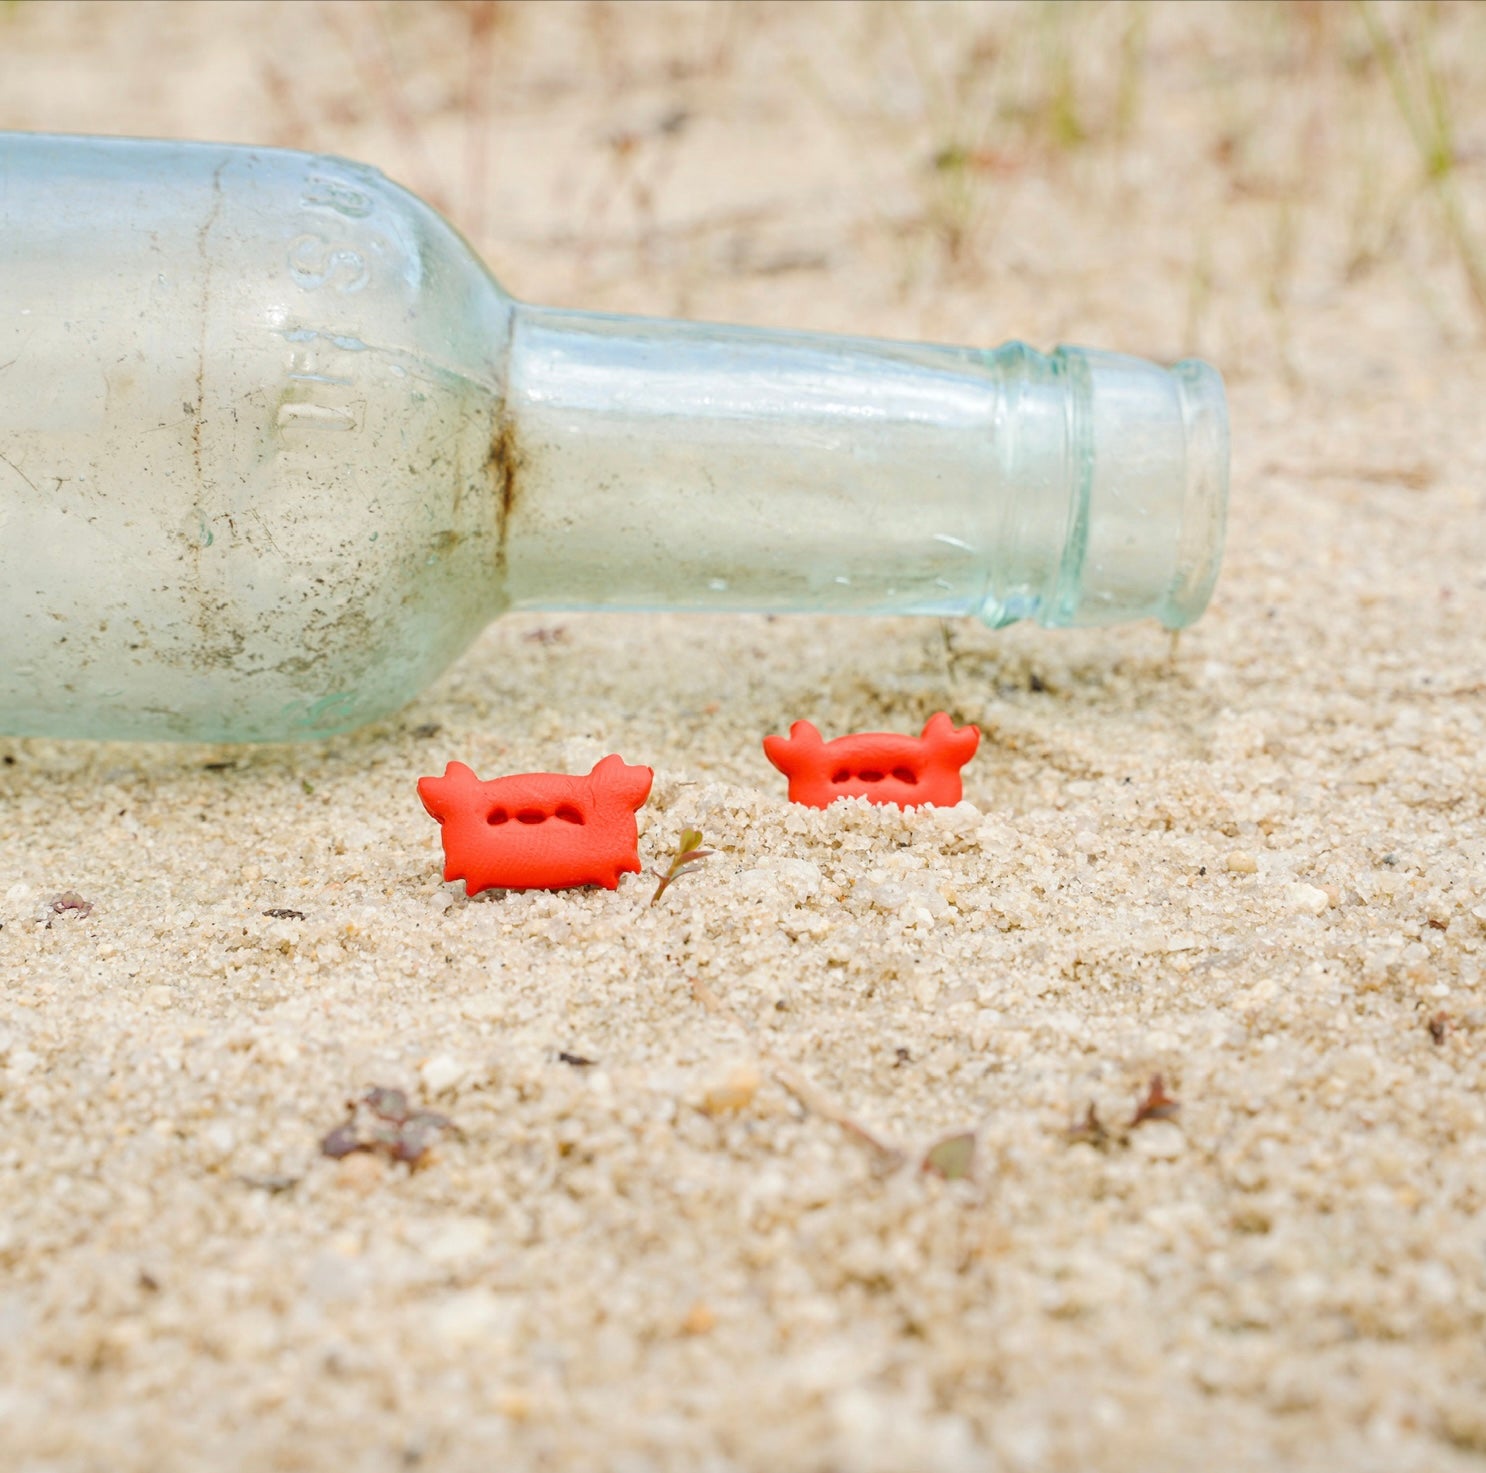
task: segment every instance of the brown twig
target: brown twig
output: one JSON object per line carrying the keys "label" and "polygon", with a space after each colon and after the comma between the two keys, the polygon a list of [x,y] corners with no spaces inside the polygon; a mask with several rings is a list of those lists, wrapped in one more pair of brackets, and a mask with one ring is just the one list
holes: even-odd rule
{"label": "brown twig", "polygon": [[711,1012],[742,1032],[756,1052],[760,1061],[778,1083],[808,1112],[830,1121],[873,1152],[884,1166],[894,1170],[908,1160],[908,1152],[871,1131],[852,1116],[845,1107],[814,1083],[790,1062],[759,1046],[744,1021],[698,978],[691,978],[691,987],[698,1001]]}
{"label": "brown twig", "polygon": [[1375,55],[1384,72],[1398,110],[1419,154],[1424,180],[1440,208],[1445,232],[1459,259],[1466,286],[1481,329],[1486,330],[1486,258],[1470,224],[1459,192],[1453,124],[1441,74],[1435,64],[1429,46],[1430,15],[1426,11],[1415,34],[1415,66],[1410,70],[1404,46],[1391,35],[1383,23],[1374,0],[1355,0]]}
{"label": "brown twig", "polygon": [[1157,1072],[1149,1077],[1144,1094],[1137,1102],[1131,1119],[1123,1125],[1107,1126],[1100,1117],[1094,1103],[1090,1102],[1082,1119],[1077,1121],[1064,1132],[1065,1139],[1071,1144],[1078,1143],[1087,1144],[1102,1152],[1113,1146],[1125,1147],[1129,1145],[1134,1131],[1146,1123],[1157,1121],[1174,1121],[1181,1111],[1181,1102],[1167,1092],[1163,1075]]}

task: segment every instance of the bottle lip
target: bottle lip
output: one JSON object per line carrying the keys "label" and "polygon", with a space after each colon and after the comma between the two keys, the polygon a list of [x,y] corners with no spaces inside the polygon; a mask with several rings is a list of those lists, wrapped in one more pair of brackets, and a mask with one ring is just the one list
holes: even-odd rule
{"label": "bottle lip", "polygon": [[1160,621],[1174,630],[1194,622],[1206,608],[1217,580],[1224,549],[1230,461],[1229,425],[1225,387],[1219,371],[1200,359],[1183,359],[1170,369],[1177,386],[1185,440],[1185,482],[1175,580]]}
{"label": "bottle lip", "polygon": [[1056,354],[1066,378],[1068,508],[1058,569],[1037,617],[1046,625],[1068,627],[1100,626],[1152,617],[1171,630],[1196,621],[1209,601],[1222,559],[1227,501],[1229,454],[1226,396],[1220,374],[1207,363],[1190,358],[1168,368],[1146,360],[1095,349],[1063,347]]}

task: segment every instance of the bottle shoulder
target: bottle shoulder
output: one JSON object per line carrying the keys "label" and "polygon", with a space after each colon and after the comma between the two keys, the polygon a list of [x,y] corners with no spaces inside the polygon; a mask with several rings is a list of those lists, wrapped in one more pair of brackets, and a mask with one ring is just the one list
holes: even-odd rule
{"label": "bottle shoulder", "polygon": [[0,293],[32,311],[109,282],[121,288],[110,316],[184,321],[199,312],[217,320],[227,311],[246,327],[291,332],[306,330],[413,354],[465,379],[494,385],[501,379],[513,304],[466,241],[430,206],[373,167],[329,155],[254,146],[0,132],[0,261],[6,280]]}

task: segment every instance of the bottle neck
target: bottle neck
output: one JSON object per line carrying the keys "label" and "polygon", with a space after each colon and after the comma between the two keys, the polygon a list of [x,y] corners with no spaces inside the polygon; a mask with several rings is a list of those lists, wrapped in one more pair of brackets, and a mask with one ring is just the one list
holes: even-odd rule
{"label": "bottle neck", "polygon": [[[1177,606],[1184,496],[1185,421],[1174,374],[1137,361],[1063,350],[1046,357],[1014,343],[992,352],[560,311],[522,306],[515,308],[504,407],[504,576],[509,607],[976,615],[996,624],[1027,616],[1058,625],[1155,615],[1177,625],[1201,612],[1211,580]],[[1132,500],[1130,478],[1097,464],[1098,442],[1123,434],[1146,413],[1134,472],[1151,483]],[[1089,580],[1091,548],[1116,565]],[[1098,359],[1107,391],[1096,394]]]}

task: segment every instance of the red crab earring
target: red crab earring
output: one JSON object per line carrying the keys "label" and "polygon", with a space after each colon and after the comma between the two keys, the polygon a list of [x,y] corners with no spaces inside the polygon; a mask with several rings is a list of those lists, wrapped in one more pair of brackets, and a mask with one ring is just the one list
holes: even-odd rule
{"label": "red crab earring", "polygon": [[944,711],[932,715],[918,738],[889,733],[857,733],[825,742],[816,726],[806,720],[793,723],[789,737],[769,736],[762,742],[769,761],[788,777],[788,798],[803,805],[824,808],[837,798],[863,796],[875,803],[912,807],[927,803],[952,807],[964,796],[960,770],[976,751],[980,735],[977,726],[956,727]]}
{"label": "red crab earring", "polygon": [[417,790],[427,812],[441,824],[446,881],[463,878],[470,897],[486,889],[559,889],[593,884],[615,890],[622,874],[641,870],[635,814],[649,796],[654,774],[649,767],[627,765],[618,755],[608,755],[585,776],[538,773],[512,775],[482,782],[466,764],[450,761],[443,776],[421,778]]}

